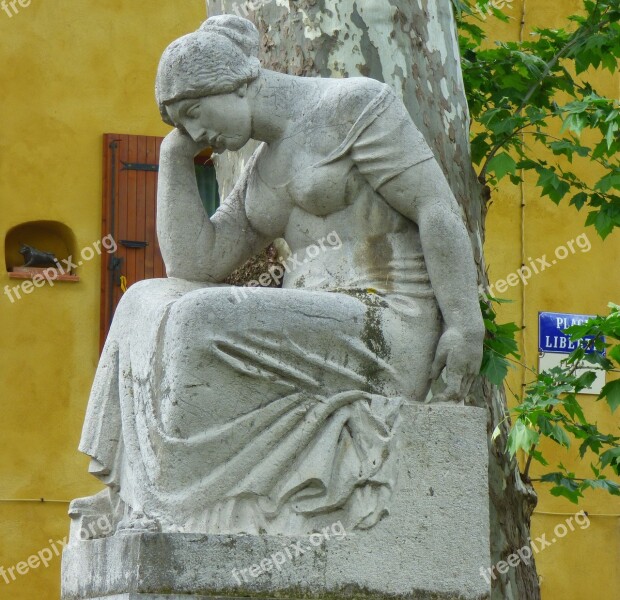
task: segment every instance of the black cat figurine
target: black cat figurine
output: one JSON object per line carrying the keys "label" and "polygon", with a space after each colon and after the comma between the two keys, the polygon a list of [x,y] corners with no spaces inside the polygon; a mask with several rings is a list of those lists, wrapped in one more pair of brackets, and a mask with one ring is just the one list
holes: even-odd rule
{"label": "black cat figurine", "polygon": [[20,248],[19,253],[23,255],[25,262],[23,266],[28,267],[57,267],[57,257],[52,253],[41,251],[31,246],[24,244],[22,244]]}

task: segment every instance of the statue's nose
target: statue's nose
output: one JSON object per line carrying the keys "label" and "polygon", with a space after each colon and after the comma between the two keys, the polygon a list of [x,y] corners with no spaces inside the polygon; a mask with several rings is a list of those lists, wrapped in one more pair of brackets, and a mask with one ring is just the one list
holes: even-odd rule
{"label": "statue's nose", "polygon": [[211,145],[215,144],[219,135],[220,134],[216,132],[211,130],[207,130],[206,132],[206,136],[208,140],[209,145]]}
{"label": "statue's nose", "polygon": [[190,137],[197,143],[204,141],[205,143],[209,142],[211,138],[209,134],[210,132],[199,126],[195,126],[191,124],[186,125],[186,130]]}

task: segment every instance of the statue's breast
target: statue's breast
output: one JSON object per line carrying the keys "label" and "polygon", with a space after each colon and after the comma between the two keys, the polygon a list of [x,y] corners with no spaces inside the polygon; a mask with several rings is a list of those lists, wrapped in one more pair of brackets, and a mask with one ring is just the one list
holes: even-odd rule
{"label": "statue's breast", "polygon": [[313,165],[297,170],[292,178],[285,187],[293,203],[300,208],[309,213],[316,216],[325,216],[341,210],[353,204],[356,198],[353,163],[350,159],[344,157],[340,160],[327,164]]}
{"label": "statue's breast", "polygon": [[263,149],[250,177],[246,206],[248,217],[255,228],[266,234],[285,227],[294,206],[315,217],[324,217],[343,210],[355,203],[359,196],[360,188],[368,185],[347,153],[329,163],[324,160],[338,144],[339,136],[345,135],[337,128],[322,136],[308,136],[304,145],[299,137],[291,138],[275,149]]}
{"label": "statue's breast", "polygon": [[245,204],[246,215],[253,228],[268,237],[281,237],[285,231],[291,212],[295,206],[286,193],[282,193],[282,189],[276,188],[266,183],[260,175],[259,170],[255,168],[249,178]]}

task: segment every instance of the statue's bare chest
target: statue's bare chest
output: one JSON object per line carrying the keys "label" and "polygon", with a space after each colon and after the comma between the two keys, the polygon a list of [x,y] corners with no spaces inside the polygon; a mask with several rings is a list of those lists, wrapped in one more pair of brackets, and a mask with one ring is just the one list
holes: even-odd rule
{"label": "statue's bare chest", "polygon": [[306,144],[302,147],[293,141],[282,145],[274,151],[260,153],[250,180],[246,202],[246,211],[253,226],[265,233],[272,233],[274,228],[283,231],[286,227],[293,209],[297,208],[313,216],[324,217],[341,210],[353,203],[354,197],[350,192],[353,163],[347,156],[326,164],[322,162],[331,149],[338,146],[338,138],[329,136],[314,144]]}

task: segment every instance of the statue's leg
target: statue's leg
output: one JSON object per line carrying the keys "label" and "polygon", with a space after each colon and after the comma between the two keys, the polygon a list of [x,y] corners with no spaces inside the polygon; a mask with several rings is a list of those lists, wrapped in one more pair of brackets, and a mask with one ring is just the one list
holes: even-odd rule
{"label": "statue's leg", "polygon": [[[149,528],[149,517],[169,527],[180,525],[193,531],[250,530],[256,515],[265,515],[252,498],[269,497],[279,481],[288,490],[286,465],[291,465],[299,449],[338,443],[355,423],[394,423],[388,413],[402,400],[422,401],[428,388],[428,374],[440,328],[439,314],[433,301],[381,296],[363,291],[344,293],[280,289],[238,289],[170,281],[152,281],[131,290],[120,305],[93,388],[81,449],[93,458],[94,473],[119,493],[128,509],[129,523],[136,521],[141,528]],[[366,450],[377,453],[389,440],[390,434],[382,442],[380,432],[360,426],[356,444],[376,439]],[[258,483],[243,482],[241,496],[234,489],[248,475]],[[323,472],[345,467],[324,463]],[[342,499],[354,488],[346,488]]]}
{"label": "statue's leg", "polygon": [[[273,530],[274,522],[265,523],[254,501],[245,498],[250,492],[272,498],[274,488],[290,489],[296,486],[283,483],[295,469],[302,474],[304,465],[295,466],[297,451],[283,450],[289,444],[308,453],[312,447],[326,449],[312,469],[315,476],[347,468],[335,455],[342,436],[352,435],[357,452],[381,465],[389,454],[393,410],[403,401],[423,401],[428,390],[430,367],[442,325],[435,301],[355,292],[343,293],[282,289],[256,289],[240,299],[236,289],[208,289],[189,292],[171,306],[161,338],[160,359],[152,366],[163,373],[156,388],[159,394],[152,412],[159,420],[143,427],[150,432],[152,449],[135,458],[153,457],[147,471],[162,473],[161,485],[171,491],[183,488],[201,490],[198,495],[175,495],[174,511],[194,531],[228,531],[235,526],[240,531]],[[319,493],[316,510],[329,510],[330,503],[346,497],[352,487]],[[340,399],[342,394],[351,394],[354,404],[343,410],[321,411]],[[370,488],[385,491],[389,499],[390,474],[378,474]],[[384,514],[383,504],[377,500],[377,511],[367,516],[368,527]],[[293,522],[290,511],[283,519],[294,530],[308,528],[307,522]],[[295,418],[295,411],[303,408],[310,420],[306,425]],[[372,427],[374,420],[385,423],[385,437]],[[166,514],[164,495],[152,501]],[[362,498],[360,514],[375,500]],[[308,404],[298,405],[299,397],[308,399]],[[249,475],[256,483],[242,482]],[[372,467],[362,464],[360,473]],[[368,394],[376,398],[371,406]]]}
{"label": "statue's leg", "polygon": [[211,288],[188,293],[172,306],[167,320],[163,353],[167,394],[162,396],[161,413],[165,429],[184,437],[198,433],[206,427],[229,422],[278,398],[292,389],[320,390],[334,392],[350,389],[364,389],[370,392],[402,396],[414,401],[423,401],[429,386],[428,376],[441,326],[439,312],[433,299],[383,298],[377,295],[336,293],[317,291],[259,288],[240,296],[236,288]]}
{"label": "statue's leg", "polygon": [[145,280],[132,285],[123,296],[116,310],[100,360],[90,397],[80,449],[91,457],[89,472],[97,477],[108,486],[96,495],[73,500],[68,511],[72,519],[71,536],[86,539],[104,537],[113,533],[119,522],[132,516],[132,509],[125,504],[119,495],[119,462],[122,457],[122,430],[119,389],[119,346],[140,342],[144,330],[169,305],[187,293],[214,285],[204,283],[188,282],[180,279],[168,278]]}

